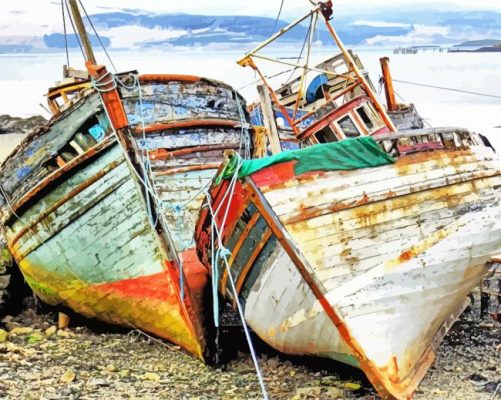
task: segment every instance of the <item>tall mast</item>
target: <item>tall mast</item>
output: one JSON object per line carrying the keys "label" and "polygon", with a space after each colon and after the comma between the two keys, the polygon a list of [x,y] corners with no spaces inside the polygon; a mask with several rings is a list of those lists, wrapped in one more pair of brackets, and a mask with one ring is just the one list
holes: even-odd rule
{"label": "tall mast", "polygon": [[73,19],[84,49],[86,60],[95,65],[97,64],[92,47],[91,43],[84,25],[80,11],[78,5],[77,0],[68,0],[70,6]]}

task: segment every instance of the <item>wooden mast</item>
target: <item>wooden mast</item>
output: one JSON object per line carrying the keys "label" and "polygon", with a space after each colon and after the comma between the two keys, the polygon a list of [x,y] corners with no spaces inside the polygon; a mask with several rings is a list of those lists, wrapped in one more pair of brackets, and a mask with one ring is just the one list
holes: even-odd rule
{"label": "wooden mast", "polygon": [[395,93],[393,86],[392,76],[391,75],[389,65],[389,57],[380,58],[380,62],[382,70],[383,75],[383,79],[388,110],[392,112],[398,111],[399,108],[396,100]]}
{"label": "wooden mast", "polygon": [[76,0],[68,0],[74,22],[83,46],[86,57],[86,60],[90,62],[95,65],[97,64],[92,47],[90,40],[86,31],[78,5]]}
{"label": "wooden mast", "polygon": [[393,132],[397,131],[396,127],[384,108],[379,101],[376,95],[356,64],[353,58],[349,52],[348,52],[339,36],[332,26],[329,21],[329,17],[324,15],[325,24],[328,30],[338,47],[342,53],[345,60],[348,64],[351,69],[355,74],[359,80],[364,89],[364,90],[371,100],[379,114],[389,129]]}
{"label": "wooden mast", "polygon": [[127,142],[119,130],[128,126],[128,120],[113,76],[109,73],[104,65],[97,65],[92,46],[83,22],[78,5],[77,0],[68,0],[71,10],[73,19],[84,49],[86,60],[86,66],[89,73],[93,79],[97,88],[101,95],[102,100],[112,125],[119,135],[119,137],[124,144]]}

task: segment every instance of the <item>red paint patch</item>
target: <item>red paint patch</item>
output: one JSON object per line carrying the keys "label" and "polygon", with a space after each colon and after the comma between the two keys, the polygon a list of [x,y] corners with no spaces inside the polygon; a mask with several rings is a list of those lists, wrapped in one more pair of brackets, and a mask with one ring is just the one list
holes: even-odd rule
{"label": "red paint patch", "polygon": [[253,174],[252,175],[252,180],[255,182],[257,186],[261,188],[286,182],[292,179],[296,176],[294,168],[296,161],[290,161],[270,166],[263,169]]}
{"label": "red paint patch", "polygon": [[209,276],[209,272],[207,268],[201,263],[198,257],[194,248],[183,251],[180,255],[183,263],[183,270],[187,280],[188,286],[193,296],[201,296],[204,288],[208,281]]}
{"label": "red paint patch", "polygon": [[128,297],[144,299],[148,299],[166,302],[174,301],[178,303],[180,298],[176,295],[176,299],[173,298],[175,292],[172,279],[168,270],[163,271],[163,272],[152,275],[129,279],[116,282],[92,286],[94,290],[102,292],[113,293],[120,297]]}
{"label": "red paint patch", "polygon": [[[225,195],[229,187],[228,182],[230,181],[226,181],[222,183],[228,186],[219,192],[217,197],[213,201],[213,208],[214,212],[219,209],[216,218],[218,229],[223,232],[223,239],[232,232],[227,228],[234,226],[235,221],[238,219],[246,206],[248,195],[244,189],[240,181],[237,181],[232,196],[231,194]],[[223,224],[223,219],[224,221],[224,227]]]}
{"label": "red paint patch", "polygon": [[412,257],[413,259],[413,255],[412,251],[404,251],[399,257],[399,261],[402,262],[409,261]]}

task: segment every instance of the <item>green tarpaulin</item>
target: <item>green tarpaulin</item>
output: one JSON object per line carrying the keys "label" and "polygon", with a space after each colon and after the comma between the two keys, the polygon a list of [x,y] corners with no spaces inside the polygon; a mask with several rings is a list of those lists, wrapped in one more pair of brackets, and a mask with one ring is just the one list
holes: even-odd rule
{"label": "green tarpaulin", "polygon": [[374,167],[394,163],[394,159],[385,153],[379,146],[372,137],[365,136],[357,138],[348,139],[338,142],[317,145],[307,148],[299,150],[289,151],[265,158],[243,161],[238,157],[234,157],[227,165],[222,174],[218,177],[217,182],[219,184],[221,180],[231,178],[234,174],[239,164],[241,164],[238,174],[238,178],[243,178],[269,166],[295,160],[294,170],[297,175],[308,172],[315,171],[350,170]]}

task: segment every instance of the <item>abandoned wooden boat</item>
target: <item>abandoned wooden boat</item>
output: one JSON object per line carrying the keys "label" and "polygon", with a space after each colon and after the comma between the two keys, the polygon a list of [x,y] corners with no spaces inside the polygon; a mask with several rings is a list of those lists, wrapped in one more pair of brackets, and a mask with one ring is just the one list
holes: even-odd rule
{"label": "abandoned wooden boat", "polygon": [[[241,301],[247,323],[268,344],[284,353],[328,357],[362,369],[383,398],[409,399],[432,362],[437,346],[463,308],[465,298],[487,272],[486,263],[501,246],[501,160],[477,135],[460,128],[398,130],[328,21],[331,14],[329,3],[320,3],[305,17],[283,29],[276,37],[308,17],[313,21],[309,32],[315,32],[315,20],[322,17],[343,54],[353,83],[335,96],[327,95],[305,113],[300,106],[305,104],[301,89],[290,114],[256,64],[258,53],[269,41],[248,54],[240,63],[253,68],[261,77],[276,108],[281,110],[297,140],[305,149],[280,153],[260,160],[246,161],[231,153],[210,190],[211,196],[203,207],[196,230],[197,249],[201,260],[218,277],[220,294],[234,304]],[[308,125],[300,126],[307,116],[316,117]],[[301,66],[304,75],[309,71],[308,60]],[[361,90],[353,96],[344,96],[355,89]]]}
{"label": "abandoned wooden boat", "polygon": [[49,104],[54,116],[45,126],[29,135],[0,167],[0,193],[1,219],[9,248],[35,295],[48,304],[67,307],[83,315],[145,331],[174,342],[201,359],[207,359],[207,345],[203,301],[207,271],[194,256],[194,244],[188,240],[192,235],[202,194],[198,194],[217,170],[225,149],[234,149],[245,157],[250,150],[250,139],[243,99],[230,87],[220,82],[185,75],[139,75],[135,72],[115,75],[108,73],[105,67],[97,65],[86,35],[76,1],[70,0],[73,16],[86,50],[88,75],[72,71],[73,78],[48,92]]}

